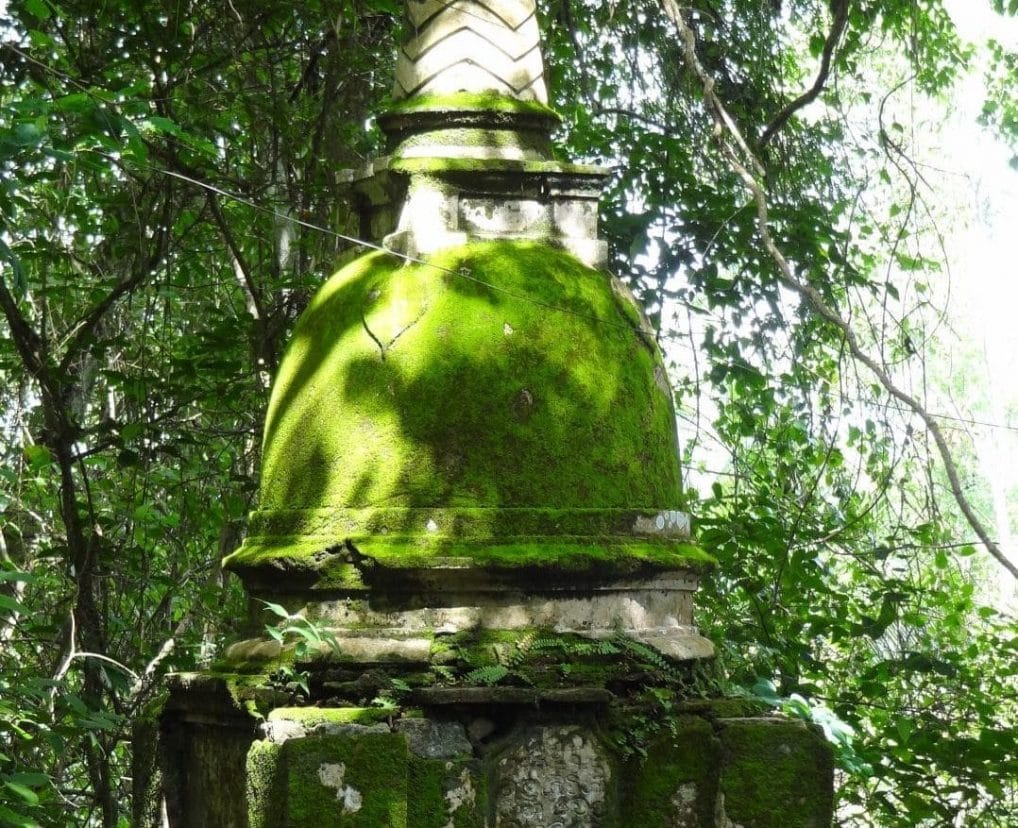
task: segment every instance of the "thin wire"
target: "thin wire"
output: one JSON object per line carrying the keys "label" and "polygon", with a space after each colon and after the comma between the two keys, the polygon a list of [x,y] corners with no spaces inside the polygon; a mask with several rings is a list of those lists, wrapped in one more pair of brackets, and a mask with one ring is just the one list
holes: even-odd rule
{"label": "thin wire", "polygon": [[[389,249],[381,245],[320,226],[281,212],[273,208],[261,205],[252,200],[182,173],[150,164],[138,163],[141,168],[175,178],[249,207],[254,210],[303,227],[321,232],[350,243],[398,257],[417,264],[426,265],[451,274],[457,274],[456,270],[449,268]],[[120,157],[96,149],[86,148],[85,150],[104,157],[115,162],[121,161]]]}
{"label": "thin wire", "polygon": [[[630,331],[637,330],[637,326],[618,323],[589,314],[585,314],[531,297],[491,283],[473,275],[467,267],[452,269],[424,259],[395,251],[378,244],[333,230],[290,216],[214,185],[175,171],[148,164],[138,165],[151,171],[167,175],[212,192],[284,221],[289,221],[311,230],[317,231],[366,248],[381,252],[421,265],[454,275],[527,303],[601,324]],[[1018,432],[1018,426],[971,419],[946,414],[930,412],[932,417],[973,425]],[[908,409],[876,401],[847,396],[848,401],[889,408],[900,413],[915,413]],[[661,337],[677,342],[687,338],[686,334],[664,333]],[[112,155],[96,150],[88,150],[112,160],[117,161]],[[696,347],[689,343],[685,346],[691,350]]]}
{"label": "thin wire", "polygon": [[[144,163],[138,163],[138,167],[175,178],[247,206],[254,210],[339,239],[358,246],[389,254],[406,261],[432,268],[462,278],[524,302],[607,326],[629,331],[638,330],[637,326],[612,322],[593,315],[580,313],[551,303],[544,302],[488,282],[471,274],[469,268],[452,269],[411,255],[395,251],[381,245],[320,226],[261,205],[249,199],[179,172]],[[38,60],[29,54],[9,43],[2,43],[0,47],[7,48],[23,58],[60,77],[91,95],[91,89],[70,76]],[[946,414],[929,412],[932,417],[981,427],[1018,432],[1018,426],[959,417]],[[858,398],[846,398],[853,402],[885,407],[900,413],[914,413],[909,409]],[[115,162],[121,160],[109,153],[89,148],[85,149]],[[687,338],[685,334],[663,333],[659,337],[675,341]],[[686,347],[693,349],[693,344],[689,343]]]}
{"label": "thin wire", "polygon": [[[448,274],[460,277],[515,299],[548,309],[630,332],[637,329],[636,325],[613,322],[591,314],[586,314],[528,296],[486,281],[476,276],[466,267],[454,269],[417,257],[412,256],[360,238],[335,231],[289,215],[259,204],[252,200],[182,173],[150,164],[136,162],[138,166],[149,171],[166,175],[219,195],[280,220],[294,223],[305,228],[323,233],[358,246],[385,253],[415,264],[433,268]],[[111,154],[96,149],[86,149],[115,162],[121,160]]]}

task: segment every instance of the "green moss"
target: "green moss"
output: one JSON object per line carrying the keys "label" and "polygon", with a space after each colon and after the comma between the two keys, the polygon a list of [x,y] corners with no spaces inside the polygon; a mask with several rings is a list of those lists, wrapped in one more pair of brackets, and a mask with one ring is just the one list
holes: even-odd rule
{"label": "green moss", "polygon": [[[414,539],[418,510],[471,509],[488,513],[475,523],[466,557],[484,557],[500,567],[518,554],[543,567],[550,553],[541,549],[552,538],[498,548],[514,515],[499,512],[516,509],[578,511],[591,527],[610,522],[619,510],[655,511],[682,508],[671,393],[654,381],[661,355],[639,334],[609,279],[559,249],[527,242],[479,242],[439,253],[426,264],[408,264],[383,252],[362,257],[340,271],[323,287],[301,319],[276,378],[266,422],[260,510],[246,544],[229,562],[237,567],[280,557],[314,556],[351,538],[350,511],[383,507],[411,510],[387,528],[389,539],[374,534],[361,542],[376,544],[378,558],[454,556],[457,544]],[[631,556],[667,567],[692,554],[669,539],[604,537],[596,527],[578,543],[570,532],[560,547],[580,560]],[[301,515],[313,515],[313,530]]]}
{"label": "green moss", "polygon": [[405,155],[420,156],[430,149],[438,151],[452,147],[490,147],[504,149],[515,149],[525,153],[530,153],[537,158],[552,159],[553,149],[550,139],[547,135],[535,130],[499,129],[468,127],[430,130],[426,132],[409,136],[400,142],[393,155],[397,158]]}
{"label": "green moss", "polygon": [[[287,828],[340,828],[407,828],[407,745],[403,735],[366,733],[354,737],[332,736],[290,740],[282,746],[287,763]],[[341,779],[340,788],[327,784]]]}
{"label": "green moss", "polygon": [[430,560],[461,556],[473,565],[488,569],[501,570],[534,568],[559,570],[566,572],[616,572],[635,571],[644,565],[658,569],[706,568],[715,562],[706,552],[688,544],[635,539],[601,538],[594,541],[590,538],[541,538],[513,543],[471,543],[450,539],[410,536],[397,538],[375,538],[351,539],[354,544],[381,563],[402,567],[424,566]]}
{"label": "green moss", "polygon": [[733,718],[740,718],[760,716],[770,711],[770,706],[760,700],[741,698],[710,699],[709,706],[709,714],[720,719]]}
{"label": "green moss", "polygon": [[408,802],[409,828],[446,828],[451,825],[455,828],[483,828],[484,818],[485,787],[482,776],[474,771],[471,762],[425,759],[411,756],[409,767]]}
{"label": "green moss", "polygon": [[631,782],[624,796],[626,813],[630,815],[633,824],[651,828],[663,828],[674,825],[712,825],[717,791],[717,774],[720,756],[720,746],[709,723],[702,719],[685,718],[649,746],[645,757],[633,764],[626,776]]}
{"label": "green moss", "polygon": [[409,824],[410,828],[444,828],[449,821],[448,812],[448,804],[445,799],[446,762],[441,760],[429,760],[412,757],[409,765],[408,804],[408,812],[411,816]]}
{"label": "green moss", "polygon": [[286,786],[285,769],[282,762],[281,745],[257,740],[249,750],[246,762],[247,778],[248,828],[275,828],[283,824],[286,799]]}
{"label": "green moss", "polygon": [[232,688],[241,689],[241,683],[246,681],[251,686],[259,685],[263,681],[262,674],[292,666],[294,662],[294,646],[272,647],[273,642],[262,639],[247,639],[239,646],[229,647],[223,657],[212,664],[210,669],[214,673],[227,676]]}
{"label": "green moss", "polygon": [[[412,536],[378,536],[350,539],[360,553],[384,568],[407,569],[435,566],[473,566],[492,571],[522,571],[538,569],[600,577],[634,574],[642,571],[683,569],[706,571],[715,565],[715,559],[698,547],[683,543],[606,537],[598,538],[533,538],[515,543],[500,543]],[[270,560],[279,563],[282,551],[292,570],[304,570],[311,566],[321,575],[316,584],[320,588],[361,589],[364,581],[355,575],[352,565],[342,561],[314,562],[311,552],[307,557],[297,557],[284,539],[274,538],[266,546],[252,541],[228,559],[228,568],[256,566]],[[319,549],[329,541],[322,539]]]}
{"label": "green moss", "polygon": [[747,828],[825,828],[831,824],[833,813],[833,759],[830,747],[817,732],[801,723],[777,719],[745,719],[724,721],[720,731],[724,760],[719,789],[724,798],[724,809],[728,819]]}
{"label": "green moss", "polygon": [[393,172],[423,174],[467,173],[482,172],[506,172],[524,174],[558,173],[582,175],[600,175],[607,176],[607,169],[598,166],[567,163],[545,160],[442,158],[397,158],[392,161],[389,167]]}
{"label": "green moss", "polygon": [[494,92],[459,92],[447,94],[427,94],[411,97],[394,103],[387,109],[387,114],[403,114],[421,112],[447,113],[456,112],[493,112],[541,116],[558,123],[561,119],[553,109],[536,101],[523,101]]}
{"label": "green moss", "polygon": [[268,721],[294,721],[310,727],[321,724],[354,724],[369,725],[387,721],[392,712],[376,708],[331,708],[309,707],[286,707],[272,710],[268,716]]}

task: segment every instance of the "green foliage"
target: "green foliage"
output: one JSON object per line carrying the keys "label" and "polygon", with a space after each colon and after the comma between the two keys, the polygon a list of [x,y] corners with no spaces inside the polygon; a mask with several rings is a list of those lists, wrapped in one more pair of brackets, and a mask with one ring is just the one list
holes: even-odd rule
{"label": "green foliage", "polygon": [[[10,4],[11,19],[0,26],[0,304],[0,569],[26,573],[26,579],[0,583],[0,821],[115,826],[130,818],[131,722],[157,702],[164,671],[193,669],[208,660],[220,640],[222,620],[241,614],[237,585],[223,582],[217,562],[239,544],[241,521],[251,507],[264,399],[285,333],[321,272],[333,266],[334,240],[320,234],[303,236],[272,210],[328,224],[336,217],[333,170],[356,160],[374,140],[360,128],[380,89],[369,75],[390,60],[391,17],[369,3],[310,3],[297,10],[236,3],[235,15],[210,6],[188,10],[151,2],[106,5],[28,0]],[[179,175],[243,193],[270,213],[196,188]],[[115,660],[137,674],[138,681],[113,664],[85,652]],[[334,108],[334,90],[345,85],[344,106]]]}
{"label": "green foliage", "polygon": [[[782,709],[826,725],[845,774],[840,791],[846,825],[1008,824],[1016,816],[1015,751],[1002,745],[1017,723],[1014,673],[1005,666],[1014,649],[1015,620],[986,607],[985,565],[973,558],[968,532],[942,494],[943,479],[917,430],[847,358],[843,338],[783,296],[772,259],[757,241],[754,212],[724,158],[713,151],[712,126],[665,16],[641,4],[549,3],[549,69],[573,158],[611,162],[617,169],[603,217],[615,262],[660,328],[660,339],[690,373],[676,378],[685,454],[696,472],[706,455],[711,485],[686,487],[700,542],[720,563],[699,599],[701,624],[716,642],[732,690],[770,680]],[[975,49],[961,42],[941,3],[848,3],[848,21],[817,103],[796,113],[764,147],[757,143],[779,111],[813,80],[831,21],[826,3],[685,5],[701,59],[735,123],[765,166],[771,232],[798,276],[850,319],[860,342],[898,377],[920,368],[922,356],[937,349],[935,305],[946,281],[930,211],[909,168],[909,114],[894,107],[895,89],[944,97]],[[1014,66],[1001,47],[992,45],[986,120],[1002,132],[1013,104]],[[886,207],[862,203],[880,181]],[[614,43],[638,58],[616,65]],[[805,51],[786,39],[790,30],[809,44]],[[961,463],[967,456],[963,441],[951,442]]]}

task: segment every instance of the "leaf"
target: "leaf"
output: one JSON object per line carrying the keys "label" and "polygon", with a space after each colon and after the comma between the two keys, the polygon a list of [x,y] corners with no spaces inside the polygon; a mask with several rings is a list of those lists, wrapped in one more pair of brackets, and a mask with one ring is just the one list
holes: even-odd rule
{"label": "leaf", "polygon": [[43,773],[33,772],[21,772],[8,775],[8,779],[14,782],[31,787],[40,787],[50,785],[50,777]]}
{"label": "leaf", "polygon": [[45,0],[25,0],[24,7],[26,11],[39,20],[47,20],[51,15],[51,10],[48,4]]}
{"label": "leaf", "polygon": [[21,613],[24,609],[23,605],[9,596],[0,593],[0,609],[12,612]]}
{"label": "leaf", "polygon": [[24,447],[24,454],[29,464],[34,470],[38,470],[52,463],[52,456],[48,448],[44,446],[36,444],[31,444]]}
{"label": "leaf", "polygon": [[54,106],[59,110],[81,115],[89,114],[97,105],[97,101],[89,94],[85,92],[77,92],[57,98],[54,102]]}
{"label": "leaf", "polygon": [[291,625],[283,628],[281,631],[284,635],[291,634],[297,635],[309,644],[316,645],[320,643],[321,639],[317,631],[311,628],[300,626]]}
{"label": "leaf", "polygon": [[15,570],[0,570],[0,582],[18,582],[31,583],[37,581],[38,577],[31,573]]}
{"label": "leaf", "polygon": [[775,686],[773,682],[766,678],[758,678],[750,690],[751,695],[771,703],[775,703],[779,702],[779,697]]}
{"label": "leaf", "polygon": [[11,142],[17,147],[24,148],[34,146],[40,143],[45,133],[35,123],[29,122],[21,122],[16,124],[10,132]]}
{"label": "leaf", "polygon": [[289,612],[285,608],[278,604],[266,601],[262,601],[266,611],[269,611],[281,618],[289,620],[291,616]]}
{"label": "leaf", "polygon": [[14,275],[14,293],[18,299],[24,298],[27,288],[27,284],[24,271],[19,258],[0,236],[0,253],[11,265]]}
{"label": "leaf", "polygon": [[28,787],[22,784],[8,780],[5,780],[3,783],[6,788],[11,791],[29,806],[36,806],[39,802],[39,798],[37,794]]}
{"label": "leaf", "polygon": [[496,684],[509,675],[509,669],[502,665],[487,665],[471,671],[465,676],[465,681],[472,684],[491,685]]}
{"label": "leaf", "polygon": [[0,803],[0,823],[11,828],[39,828],[39,823],[24,815],[14,811]]}

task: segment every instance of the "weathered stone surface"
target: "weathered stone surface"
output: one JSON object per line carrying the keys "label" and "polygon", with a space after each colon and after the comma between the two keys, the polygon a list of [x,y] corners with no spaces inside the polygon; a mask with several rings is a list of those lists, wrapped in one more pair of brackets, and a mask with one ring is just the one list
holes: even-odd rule
{"label": "weathered stone surface", "polygon": [[420,704],[439,707],[444,706],[474,706],[478,707],[491,706],[497,707],[507,705],[535,705],[539,699],[541,692],[532,688],[508,687],[437,687],[417,689],[412,698]]}
{"label": "weathered stone surface", "polygon": [[448,759],[472,755],[472,746],[466,735],[464,726],[458,722],[433,720],[424,718],[407,718],[396,722],[396,731],[406,736],[411,754],[430,759]]}
{"label": "weathered stone surface", "polygon": [[329,736],[291,740],[282,745],[282,757],[286,770],[286,828],[298,828],[339,826],[355,828],[407,828],[407,748],[405,739],[397,734],[371,734],[353,737]]}
{"label": "weathered stone surface", "polygon": [[484,828],[487,823],[485,816],[487,802],[485,777],[482,770],[477,762],[412,758],[408,790],[408,805],[409,825],[413,828]]}
{"label": "weathered stone surface", "polygon": [[[275,707],[259,714],[252,705],[251,688],[233,687],[232,705],[223,702],[224,678],[187,684],[202,693],[176,692],[163,724],[164,762],[174,771],[165,777],[170,828],[394,827],[399,828],[736,828],[828,828],[832,819],[832,753],[816,729],[779,717],[741,717],[750,706],[743,700],[703,700],[677,706],[686,711],[666,720],[642,706],[626,707],[604,691],[597,697],[580,692],[560,694],[529,688],[440,688],[413,700],[424,708],[407,717],[392,709],[340,707]],[[635,733],[654,733],[648,741],[633,743]],[[622,752],[623,745],[640,747],[636,754]]]}
{"label": "weathered stone surface", "polygon": [[390,730],[383,711],[371,708],[340,708],[289,707],[272,709],[259,729],[264,738],[270,742],[281,744],[291,739],[317,735],[331,735],[357,736],[369,733],[388,733]]}
{"label": "weathered stone surface", "polygon": [[592,828],[599,825],[605,811],[612,771],[607,752],[590,731],[575,726],[534,728],[506,750],[495,763],[495,828]]}

